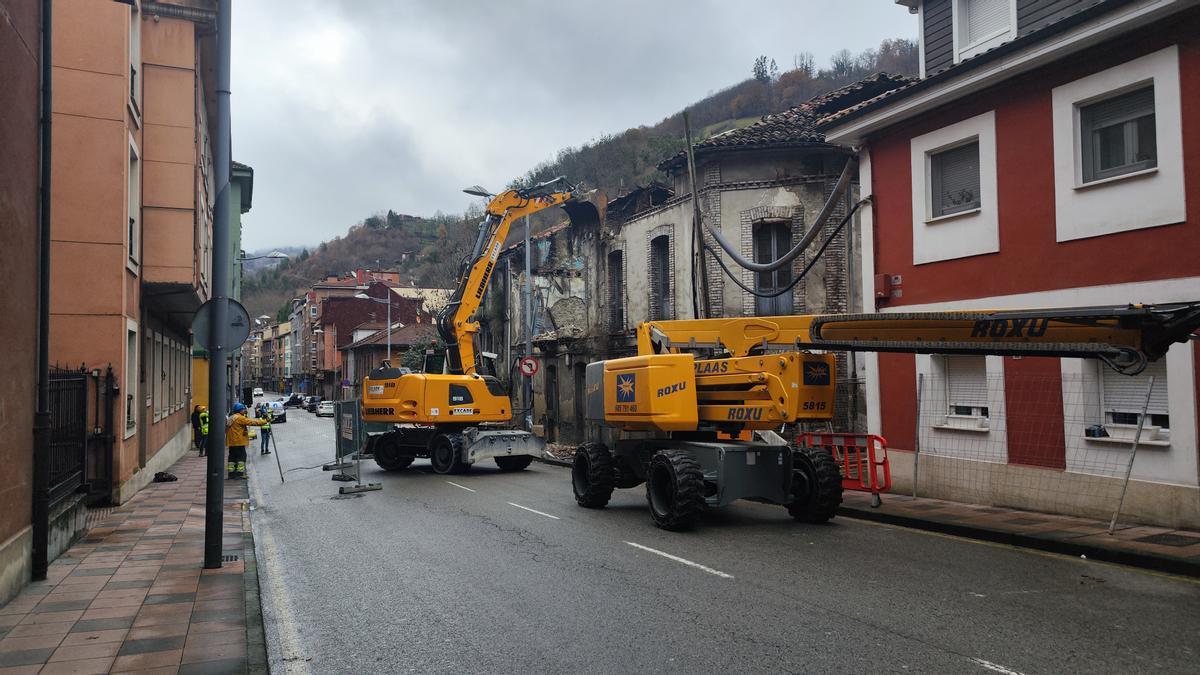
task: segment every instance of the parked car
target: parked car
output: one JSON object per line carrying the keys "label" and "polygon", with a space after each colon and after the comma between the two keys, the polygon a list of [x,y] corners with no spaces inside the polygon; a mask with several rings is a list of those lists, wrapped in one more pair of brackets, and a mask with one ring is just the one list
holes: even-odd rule
{"label": "parked car", "polygon": [[306,400],[305,407],[306,411],[315,413],[317,411],[317,407],[321,400],[321,396],[311,396]]}
{"label": "parked car", "polygon": [[264,396],[264,391],[261,387],[257,387],[253,389],[252,396],[256,398]]}
{"label": "parked car", "polygon": [[326,416],[333,417],[335,414],[335,409],[334,402],[330,400],[326,400],[319,403],[316,410],[316,415],[319,417]]}
{"label": "parked car", "polygon": [[286,408],[283,403],[279,401],[268,403],[272,414],[274,423],[286,423],[287,419],[286,414],[287,413]]}

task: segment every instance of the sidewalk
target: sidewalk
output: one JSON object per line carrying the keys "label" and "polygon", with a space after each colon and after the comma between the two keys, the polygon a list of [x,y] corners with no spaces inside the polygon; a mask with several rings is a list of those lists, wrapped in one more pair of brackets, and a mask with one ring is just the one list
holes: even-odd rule
{"label": "sidewalk", "polygon": [[845,516],[1053,552],[1192,576],[1200,577],[1200,532],[1119,523],[1113,535],[1107,535],[1108,522],[1010,509],[891,494],[882,495],[883,504],[878,508],[870,508],[871,494],[847,490],[839,513]]}
{"label": "sidewalk", "polygon": [[235,559],[217,570],[202,570],[205,510],[205,460],[192,451],[171,468],[179,481],[150,484],[124,506],[92,512],[86,537],[50,565],[47,581],[33,583],[0,611],[0,673],[97,673],[134,671],[160,673],[267,673],[266,658],[245,481],[225,481],[224,554]]}

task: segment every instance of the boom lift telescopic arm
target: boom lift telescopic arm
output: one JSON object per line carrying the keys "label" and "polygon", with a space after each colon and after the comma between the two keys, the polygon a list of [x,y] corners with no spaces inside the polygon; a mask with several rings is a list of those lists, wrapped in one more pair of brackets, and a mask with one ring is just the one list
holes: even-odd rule
{"label": "boom lift telescopic arm", "polygon": [[1200,303],[1157,304],[1053,309],[788,316],[649,322],[638,327],[638,352],[643,355],[685,350],[710,349],[736,357],[781,350],[808,350],[956,354],[1013,355],[1098,358],[1125,374],[1136,374],[1144,368],[1147,361],[1162,358],[1172,343],[1187,341],[1200,326]]}
{"label": "boom lift telescopic arm", "polygon": [[491,197],[471,256],[459,273],[455,290],[449,303],[438,315],[438,331],[447,346],[447,363],[450,374],[474,375],[477,370],[474,336],[480,329],[474,317],[481,304],[497,260],[514,220],[564,203],[571,199],[576,189],[563,176],[529,188],[508,191]]}

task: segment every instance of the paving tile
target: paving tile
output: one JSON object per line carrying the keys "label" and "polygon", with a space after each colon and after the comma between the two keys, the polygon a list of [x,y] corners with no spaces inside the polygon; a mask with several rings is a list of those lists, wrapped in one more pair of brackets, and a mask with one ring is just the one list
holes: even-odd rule
{"label": "paving tile", "polygon": [[130,606],[107,607],[87,610],[80,619],[84,620],[107,619],[133,617],[137,616],[141,608],[140,604],[135,604]]}
{"label": "paving tile", "polygon": [[185,646],[186,636],[175,636],[139,639],[126,639],[120,646],[119,655],[123,656],[128,655],[181,649]]}
{"label": "paving tile", "polygon": [[137,588],[144,589],[148,589],[153,583],[153,579],[139,579],[134,580],[110,581],[104,585],[103,590],[124,589],[133,589]]}
{"label": "paving tile", "polygon": [[87,632],[103,630],[120,629],[128,629],[134,624],[134,617],[124,617],[118,618],[83,620],[76,622],[70,632]]}
{"label": "paving tile", "polygon": [[113,629],[111,630],[105,630],[71,633],[67,634],[60,646],[70,646],[88,644],[99,644],[123,641],[130,631],[127,629]]}
{"label": "paving tile", "polygon": [[187,637],[185,649],[189,649],[213,645],[232,644],[246,644],[246,632],[243,628],[237,630],[233,630],[203,633],[191,632]]}
{"label": "paving tile", "polygon": [[44,600],[34,608],[33,613],[58,612],[82,609],[86,609],[92,601],[84,599],[85,600]]}
{"label": "paving tile", "polygon": [[34,649],[18,651],[4,652],[0,652],[0,667],[28,665],[45,663],[53,652],[55,648],[50,648]]}
{"label": "paving tile", "polygon": [[247,648],[245,643],[228,643],[216,645],[208,645],[200,647],[188,648],[184,650],[181,662],[185,664],[207,661],[223,660],[232,658],[245,660],[247,655]]}
{"label": "paving tile", "polygon": [[111,657],[105,657],[89,658],[81,660],[60,661],[48,663],[40,672],[44,675],[100,675],[109,672],[115,658]]}
{"label": "paving tile", "polygon": [[189,635],[189,627],[196,625],[185,622],[172,623],[132,628],[128,634],[128,639],[135,639],[139,640],[166,637],[183,636]]}
{"label": "paving tile", "polygon": [[[180,670],[179,666],[167,666],[157,668],[141,669],[134,671],[112,671],[115,673],[136,673],[136,675],[176,675]],[[231,673],[237,671],[225,671]],[[265,668],[262,672],[266,672]]]}
{"label": "paving tile", "polygon": [[65,637],[65,633],[47,635],[12,637],[6,637],[0,641],[0,652],[13,652],[37,649],[52,648],[57,647]]}
{"label": "paving tile", "polygon": [[116,567],[96,567],[98,568],[82,569],[77,569],[71,572],[70,577],[110,576],[116,571]]}
{"label": "paving tile", "polygon": [[117,655],[118,650],[122,648],[122,644],[118,642],[101,643],[77,645],[60,645],[51,657],[49,662],[62,661],[70,661],[88,659],[113,658]]}
{"label": "paving tile", "polygon": [[47,612],[43,613],[29,614],[21,620],[20,624],[24,625],[38,623],[58,623],[70,621],[78,621],[82,616],[85,610],[71,610],[69,611]]}
{"label": "paving tile", "polygon": [[226,632],[236,630],[244,631],[246,625],[244,621],[215,621],[211,622],[195,622],[191,623],[188,635],[217,632]]}
{"label": "paving tile", "polygon": [[0,667],[0,675],[35,675],[41,670],[42,666],[40,663],[38,664],[23,666]]}
{"label": "paving tile", "polygon": [[30,624],[15,626],[8,630],[5,637],[10,638],[46,636],[51,636],[55,635],[61,637],[69,633],[75,622],[63,622],[59,623]]}
{"label": "paving tile", "polygon": [[118,656],[112,665],[112,671],[117,672],[137,670],[167,666],[178,666],[182,655],[182,649],[166,651],[151,652]]}
{"label": "paving tile", "polygon": [[179,593],[155,594],[148,595],[145,599],[145,604],[149,605],[186,603],[194,603],[196,596],[194,592]]}

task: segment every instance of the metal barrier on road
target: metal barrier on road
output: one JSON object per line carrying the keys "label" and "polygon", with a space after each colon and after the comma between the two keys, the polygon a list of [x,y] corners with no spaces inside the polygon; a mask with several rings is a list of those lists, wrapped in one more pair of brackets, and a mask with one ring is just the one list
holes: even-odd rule
{"label": "metal barrier on road", "polygon": [[872,434],[803,433],[797,437],[797,443],[803,446],[823,449],[831,453],[842,469],[843,489],[871,492],[876,495],[890,491],[892,483],[890,465],[887,455],[887,442],[883,437]]}

